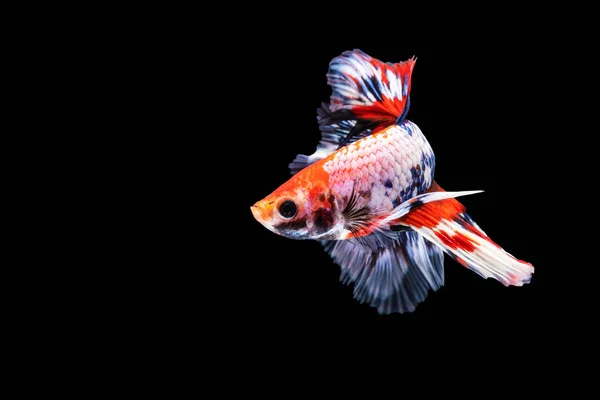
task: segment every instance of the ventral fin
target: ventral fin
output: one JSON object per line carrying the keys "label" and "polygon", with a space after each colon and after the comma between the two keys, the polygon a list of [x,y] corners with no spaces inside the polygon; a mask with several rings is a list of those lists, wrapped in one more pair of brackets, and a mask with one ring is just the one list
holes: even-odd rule
{"label": "ventral fin", "polygon": [[481,190],[474,190],[472,191],[449,192],[443,191],[430,192],[416,196],[406,201],[391,211],[391,213],[385,218],[378,222],[383,227],[393,225],[398,225],[397,221],[407,214],[425,204],[458,197],[475,194],[484,192]]}

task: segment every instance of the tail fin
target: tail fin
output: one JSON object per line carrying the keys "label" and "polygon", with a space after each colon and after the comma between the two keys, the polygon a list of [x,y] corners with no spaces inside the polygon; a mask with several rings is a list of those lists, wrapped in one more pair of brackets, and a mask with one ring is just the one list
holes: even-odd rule
{"label": "tail fin", "polygon": [[409,98],[412,72],[416,59],[412,58],[407,61],[398,63],[385,63],[373,58],[360,50],[356,49],[352,51],[346,51],[331,61],[327,75],[328,84],[332,87],[333,91],[330,100],[328,122],[332,123],[351,120],[358,121],[340,148],[355,134],[367,129],[372,129],[373,133],[395,123],[401,123],[407,114],[410,102]]}
{"label": "tail fin", "polygon": [[409,226],[428,240],[438,245],[459,263],[486,278],[491,277],[506,285],[521,286],[529,282],[534,271],[534,267],[526,262],[515,258],[490,239],[465,212],[465,207],[455,199],[449,198],[424,204],[412,210],[396,221],[402,225]]}

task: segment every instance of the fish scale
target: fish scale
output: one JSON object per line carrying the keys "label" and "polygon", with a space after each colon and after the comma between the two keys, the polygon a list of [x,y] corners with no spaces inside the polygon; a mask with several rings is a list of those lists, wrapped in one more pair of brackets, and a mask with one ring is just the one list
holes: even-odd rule
{"label": "fish scale", "polygon": [[405,201],[426,191],[433,184],[434,168],[434,155],[431,147],[418,127],[409,120],[401,125],[393,125],[375,134],[359,140],[331,154],[323,164],[323,168],[329,175],[329,185],[343,208],[347,203],[353,190],[366,195],[369,199],[368,205],[371,210],[388,211]]}

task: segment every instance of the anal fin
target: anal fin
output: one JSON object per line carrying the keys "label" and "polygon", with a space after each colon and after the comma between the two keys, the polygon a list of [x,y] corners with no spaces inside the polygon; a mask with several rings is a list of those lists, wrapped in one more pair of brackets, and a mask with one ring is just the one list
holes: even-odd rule
{"label": "anal fin", "polygon": [[354,296],[360,303],[367,303],[378,310],[380,314],[413,312],[416,306],[426,298],[430,289],[435,290],[442,286],[444,281],[443,264],[443,252],[436,246],[423,239],[418,233],[409,231],[398,233],[398,237],[386,246],[373,249],[348,240],[330,241],[323,241],[324,248],[341,268],[340,280],[347,284],[354,284]]}

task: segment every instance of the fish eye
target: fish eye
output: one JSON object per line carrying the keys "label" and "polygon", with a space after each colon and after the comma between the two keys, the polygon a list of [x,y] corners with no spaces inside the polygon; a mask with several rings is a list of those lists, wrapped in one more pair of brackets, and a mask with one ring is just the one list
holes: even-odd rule
{"label": "fish eye", "polygon": [[282,203],[281,204],[278,209],[281,216],[287,219],[291,219],[292,218],[296,215],[297,211],[297,207],[295,203],[291,200],[287,200]]}

